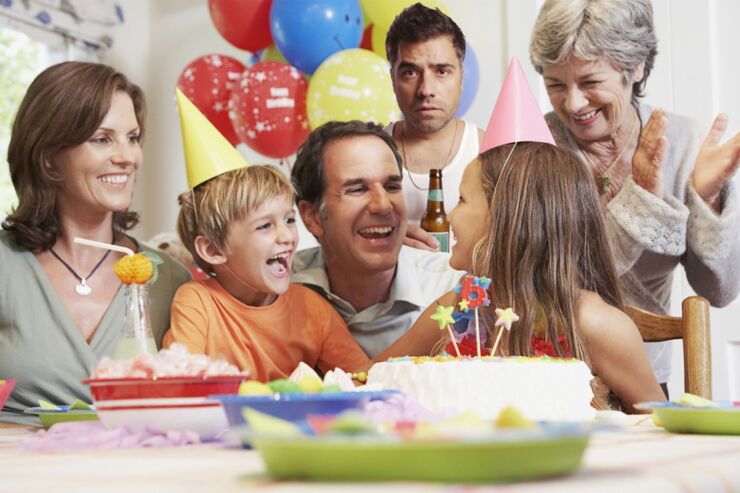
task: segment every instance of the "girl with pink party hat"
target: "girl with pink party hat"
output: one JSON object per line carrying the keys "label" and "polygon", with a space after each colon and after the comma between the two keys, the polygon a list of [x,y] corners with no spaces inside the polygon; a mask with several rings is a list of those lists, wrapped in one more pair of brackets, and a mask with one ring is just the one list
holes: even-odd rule
{"label": "girl with pink party hat", "polygon": [[[492,116],[480,155],[466,167],[460,187],[460,201],[448,216],[456,241],[450,259],[451,267],[492,279],[487,293],[492,303],[478,308],[482,327],[488,331],[488,341],[498,334],[496,307],[511,307],[518,316],[510,331],[502,330],[503,337],[495,354],[534,356],[543,347],[549,347],[549,356],[577,358],[587,363],[592,371],[614,394],[625,411],[635,412],[634,404],[644,401],[663,401],[665,397],[654,376],[640,335],[632,320],[624,313],[618,278],[606,234],[603,214],[595,185],[588,171],[574,153],[556,146],[526,82],[519,63],[513,60]],[[440,346],[438,325],[429,317],[438,307],[435,303],[405,335],[375,360],[406,354],[429,354]],[[459,295],[452,292],[439,299],[438,304],[458,306]]]}

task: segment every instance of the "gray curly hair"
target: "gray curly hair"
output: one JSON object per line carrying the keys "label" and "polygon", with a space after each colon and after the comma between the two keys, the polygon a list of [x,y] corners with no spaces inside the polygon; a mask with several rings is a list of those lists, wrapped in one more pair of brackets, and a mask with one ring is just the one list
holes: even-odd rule
{"label": "gray curly hair", "polygon": [[531,62],[536,70],[542,75],[544,67],[566,61],[572,56],[588,61],[594,61],[604,56],[624,73],[626,80],[630,80],[639,65],[644,62],[644,75],[639,82],[634,82],[632,95],[633,101],[642,96],[657,53],[657,41],[653,24],[653,11],[650,0],[546,0],[538,15],[531,38],[529,50]]}

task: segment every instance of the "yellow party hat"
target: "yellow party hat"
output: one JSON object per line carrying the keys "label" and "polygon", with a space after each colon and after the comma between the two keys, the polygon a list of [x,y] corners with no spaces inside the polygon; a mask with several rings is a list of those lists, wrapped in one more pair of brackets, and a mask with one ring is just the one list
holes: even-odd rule
{"label": "yellow party hat", "polygon": [[192,189],[212,178],[228,171],[248,166],[248,162],[231,144],[208,120],[188,98],[177,87],[176,94],[179,111],[188,184],[188,186]]}

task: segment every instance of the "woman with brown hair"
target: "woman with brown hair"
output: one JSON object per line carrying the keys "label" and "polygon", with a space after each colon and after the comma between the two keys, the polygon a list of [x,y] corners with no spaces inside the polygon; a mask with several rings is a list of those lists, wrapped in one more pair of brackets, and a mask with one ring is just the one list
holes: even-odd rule
{"label": "woman with brown hair", "polygon": [[[10,172],[19,203],[3,223],[0,240],[0,377],[17,379],[16,387],[0,416],[0,420],[18,420],[26,407],[38,405],[39,398],[62,405],[78,398],[90,401],[88,390],[79,380],[88,377],[99,358],[112,354],[121,333],[124,317],[124,294],[111,266],[121,255],[73,243],[75,236],[142,250],[137,241],[124,233],[138,223],[138,214],[127,210],[131,203],[135,176],[142,163],[141,140],[144,128],[144,97],[140,88],[107,65],[69,61],[47,68],[32,82],[18,110],[13,126],[8,152]],[[159,278],[151,287],[151,325],[158,346],[168,325],[170,303],[178,286],[189,278],[185,268],[163,255],[165,262],[159,266]]]}
{"label": "woman with brown hair", "polygon": [[[513,153],[511,144],[496,147],[483,153],[466,168],[460,188],[460,202],[448,216],[456,241],[449,260],[452,267],[492,279],[489,289],[490,307],[479,307],[481,324],[490,342],[494,334],[495,308],[511,308],[520,318],[504,336],[499,347],[501,354],[531,356],[547,342],[549,356],[580,358],[616,394],[625,410],[632,411],[636,402],[666,400],[651,370],[647,354],[636,326],[622,310],[622,298],[596,189],[586,168],[572,152],[542,143],[520,142]],[[375,361],[406,354],[430,354],[439,344],[439,329],[429,317],[436,309],[437,303],[427,309],[412,328]],[[456,305],[460,300],[452,291],[437,301],[443,306]]]}

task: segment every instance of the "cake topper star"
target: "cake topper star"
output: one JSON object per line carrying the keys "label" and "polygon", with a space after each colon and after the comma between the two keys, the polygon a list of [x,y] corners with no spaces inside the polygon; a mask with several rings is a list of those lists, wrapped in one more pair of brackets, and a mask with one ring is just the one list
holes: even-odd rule
{"label": "cake topper star", "polygon": [[454,309],[454,306],[446,307],[441,305],[436,308],[435,313],[431,315],[431,319],[437,322],[440,330],[444,330],[448,324],[454,323],[454,320],[452,316],[452,313]]}
{"label": "cake topper star", "polygon": [[457,357],[461,356],[451,325],[454,323],[454,319],[452,315],[454,310],[454,305],[447,307],[439,305],[436,309],[435,313],[431,315],[431,319],[437,322],[440,330],[447,329],[450,340],[454,347]]}
{"label": "cake topper star", "polygon": [[519,316],[513,312],[513,308],[507,308],[503,310],[499,308],[495,308],[495,312],[498,317],[494,325],[495,326],[499,326],[504,328],[508,331],[511,331],[511,327],[512,323],[519,320]]}
{"label": "cake topper star", "polygon": [[477,277],[474,279],[474,283],[484,289],[488,289],[491,283],[491,279],[484,276],[480,276],[482,277]]}
{"label": "cake topper star", "polygon": [[469,301],[464,299],[457,304],[462,312],[466,312],[469,311]]}

